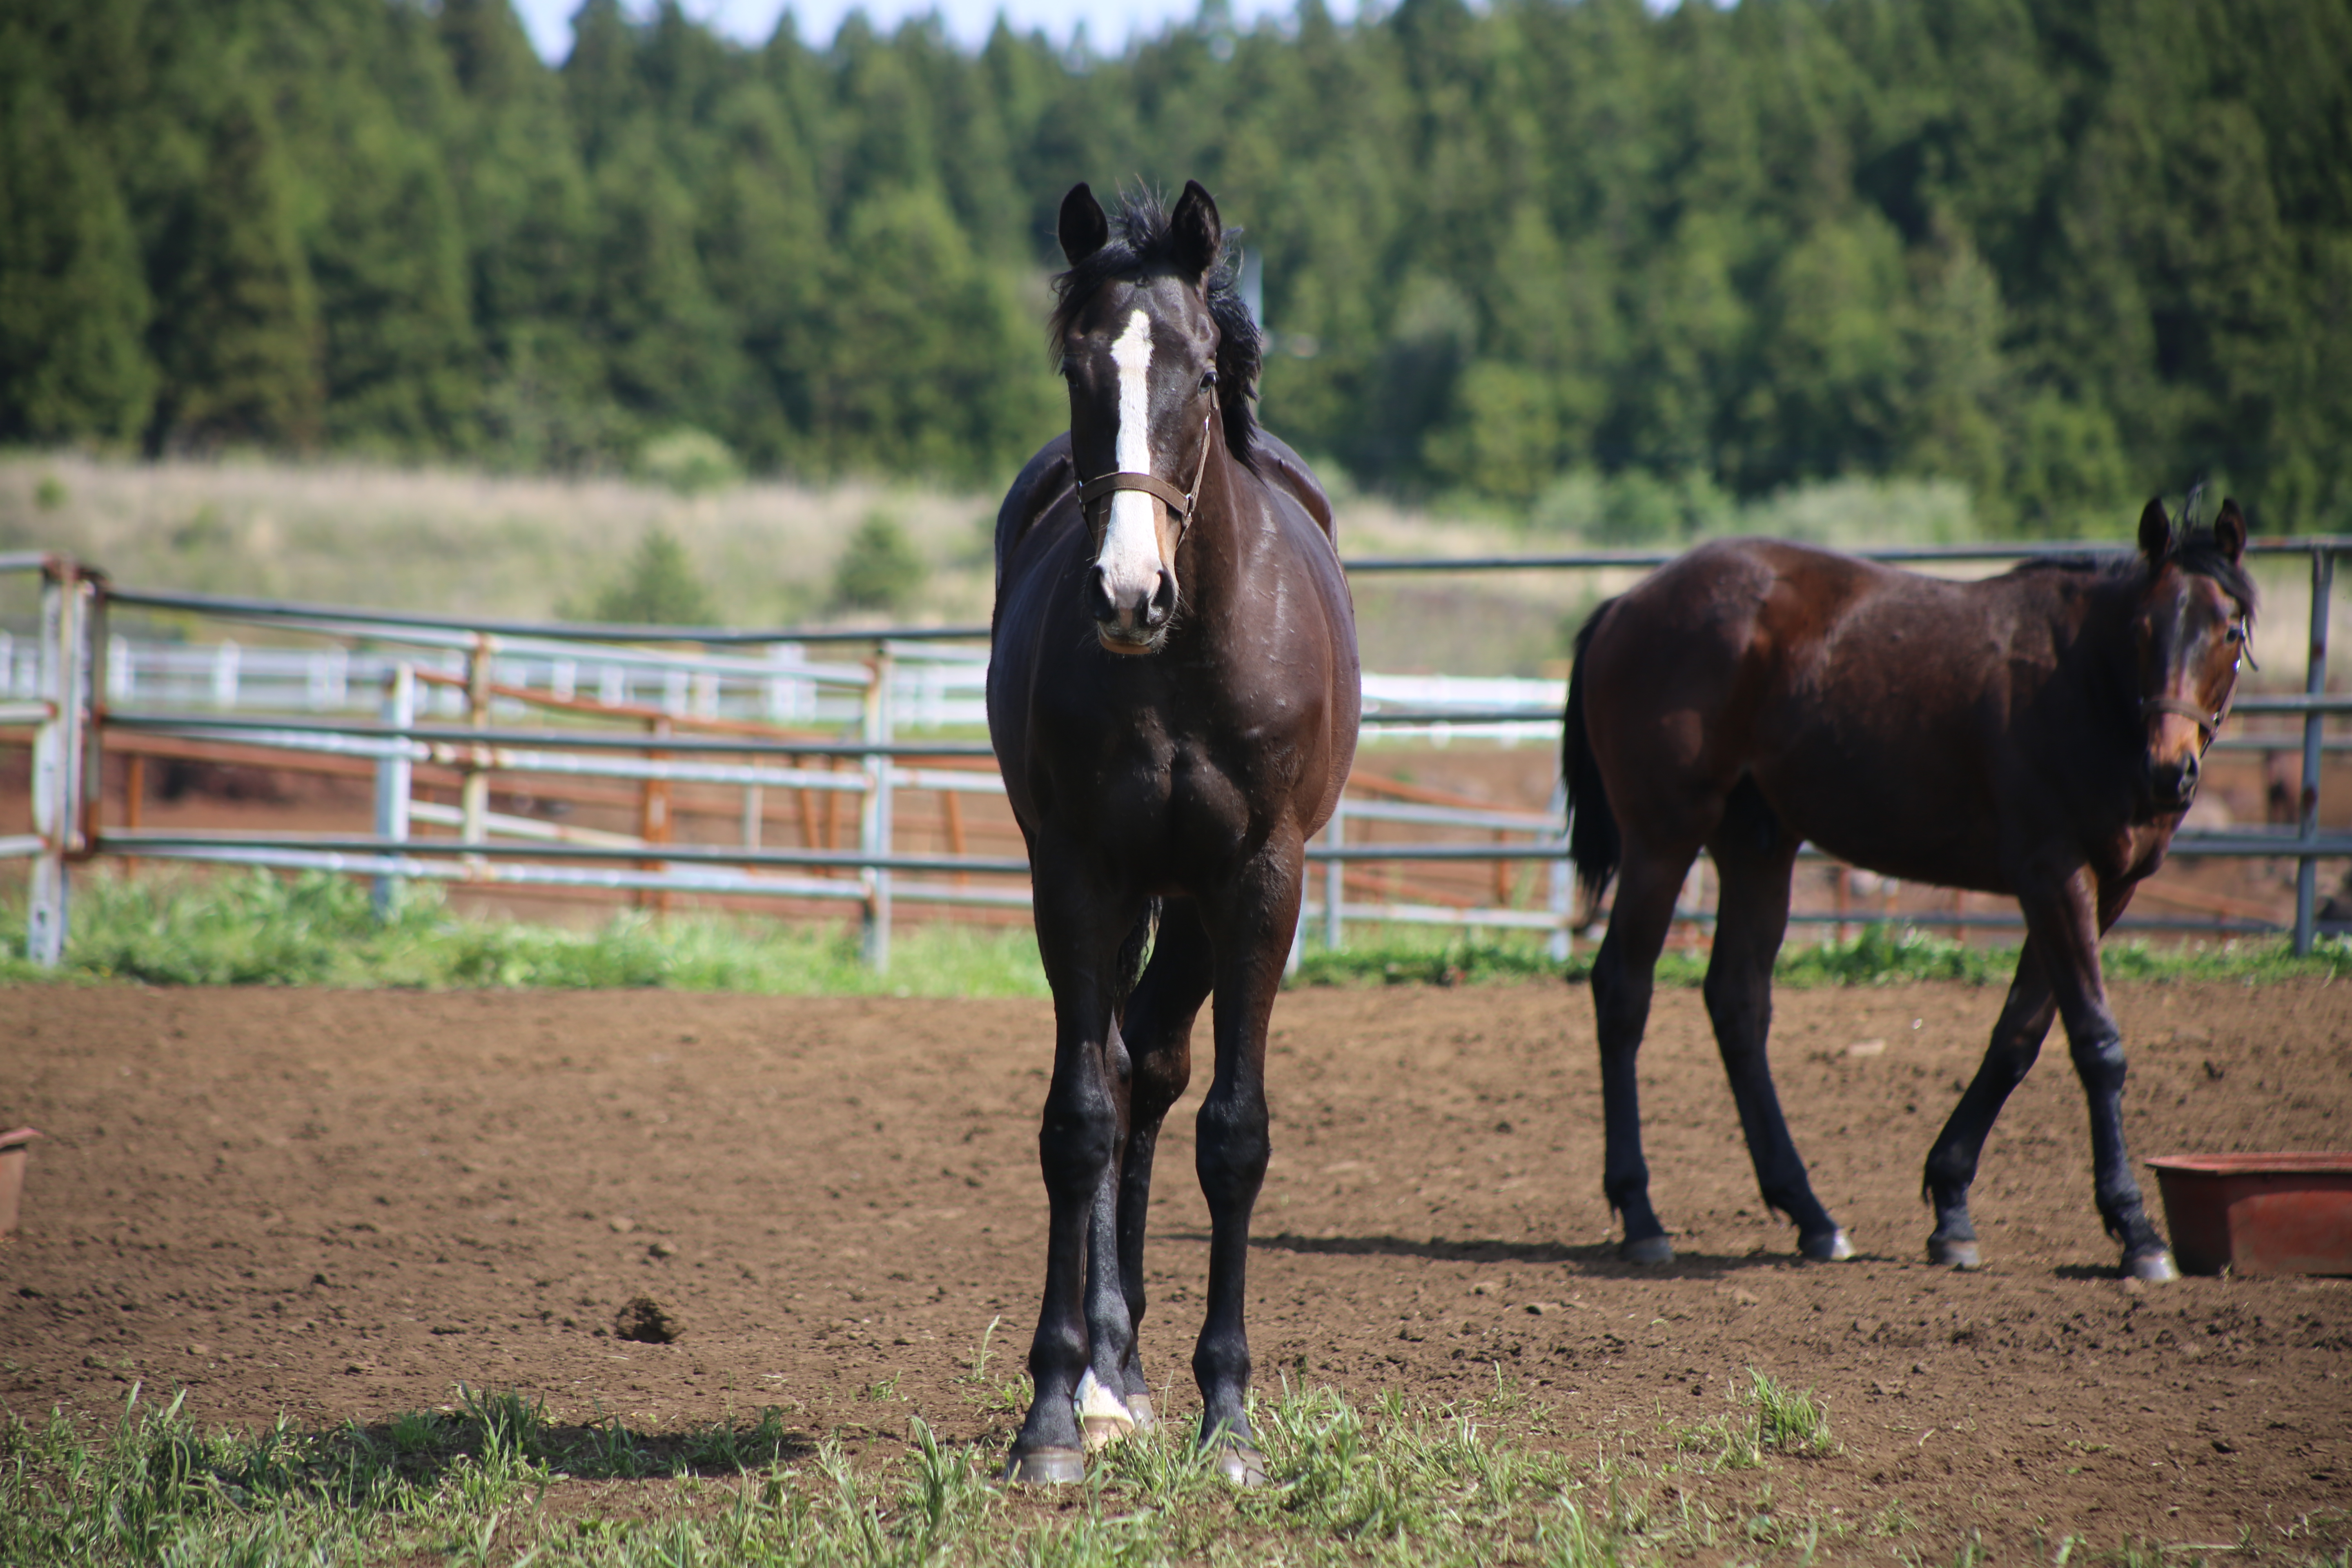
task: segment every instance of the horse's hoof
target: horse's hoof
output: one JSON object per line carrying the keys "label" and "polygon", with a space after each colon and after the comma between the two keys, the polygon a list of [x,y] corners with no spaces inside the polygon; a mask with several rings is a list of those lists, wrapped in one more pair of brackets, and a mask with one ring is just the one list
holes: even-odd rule
{"label": "horse's hoof", "polygon": [[1926,1247],[1930,1263],[1966,1271],[1981,1268],[1981,1258],[1978,1243],[1971,1239],[1950,1238],[1939,1236],[1931,1236]]}
{"label": "horse's hoof", "polygon": [[2124,1272],[2127,1278],[2147,1282],[2167,1282],[2178,1279],[2180,1276],[2173,1256],[2168,1248],[2160,1247],[2127,1256],[2124,1261]]}
{"label": "horse's hoof", "polygon": [[1077,1449],[1051,1446],[1025,1452],[1015,1451],[1010,1458],[1005,1477],[1008,1485],[1061,1485],[1081,1483],[1085,1476],[1084,1456]]}
{"label": "horse's hoof", "polygon": [[1149,1432],[1157,1426],[1156,1409],[1149,1394],[1129,1394],[1125,1402],[1135,1430],[1140,1432]]}
{"label": "horse's hoof", "polygon": [[1637,1265],[1656,1266],[1673,1263],[1675,1255],[1670,1240],[1664,1235],[1638,1239],[1629,1238],[1620,1245],[1621,1260]]}
{"label": "horse's hoof", "polygon": [[1855,1256],[1854,1250],[1843,1228],[1834,1228],[1826,1234],[1800,1237],[1800,1249],[1802,1256],[1811,1260],[1822,1262],[1849,1260]]}
{"label": "horse's hoof", "polygon": [[1261,1456],[1257,1450],[1244,1444],[1228,1441],[1218,1444],[1212,1459],[1215,1471],[1224,1480],[1237,1487],[1254,1488],[1266,1485],[1268,1479]]}
{"label": "horse's hoof", "polygon": [[1134,1433],[1139,1424],[1126,1403],[1095,1377],[1090,1368],[1082,1376],[1075,1401],[1083,1436],[1085,1452],[1091,1454]]}

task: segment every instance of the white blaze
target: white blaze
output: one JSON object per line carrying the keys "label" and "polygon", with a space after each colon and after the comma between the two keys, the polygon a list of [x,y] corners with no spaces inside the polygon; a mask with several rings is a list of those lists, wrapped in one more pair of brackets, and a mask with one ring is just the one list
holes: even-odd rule
{"label": "white blaze", "polygon": [[[1161,564],[1151,496],[1137,491],[1118,489],[1110,496],[1108,520],[1097,561],[1115,602],[1124,608],[1148,599],[1156,589]],[[1144,310],[1137,310],[1110,351],[1119,374],[1118,416],[1114,456],[1120,471],[1146,474],[1155,472],[1149,434],[1149,375],[1152,354],[1150,321]]]}

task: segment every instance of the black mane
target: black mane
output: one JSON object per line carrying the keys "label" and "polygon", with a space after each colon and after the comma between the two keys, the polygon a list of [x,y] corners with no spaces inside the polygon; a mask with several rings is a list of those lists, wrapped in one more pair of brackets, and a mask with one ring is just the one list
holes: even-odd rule
{"label": "black mane", "polygon": [[[1056,356],[1076,317],[1097,291],[1108,281],[1163,272],[1182,273],[1166,205],[1156,193],[1139,189],[1122,193],[1110,221],[1110,237],[1099,249],[1053,279],[1056,300],[1050,320],[1052,351]],[[1215,363],[1227,447],[1237,459],[1255,468],[1253,405],[1261,366],[1261,338],[1238,289],[1238,271],[1229,241],[1241,231],[1228,228],[1219,256],[1203,282],[1205,304],[1220,333]]]}
{"label": "black mane", "polygon": [[[2234,600],[2250,625],[2258,608],[2257,590],[2242,559],[2231,560],[2210,529],[2176,528],[2163,558],[2154,564],[2158,572],[2168,566],[2210,578]],[[2150,566],[2146,557],[2137,551],[2071,553],[2039,557],[2021,563],[2012,571],[2019,574],[2054,571],[2093,574],[2119,584],[2141,581]]]}

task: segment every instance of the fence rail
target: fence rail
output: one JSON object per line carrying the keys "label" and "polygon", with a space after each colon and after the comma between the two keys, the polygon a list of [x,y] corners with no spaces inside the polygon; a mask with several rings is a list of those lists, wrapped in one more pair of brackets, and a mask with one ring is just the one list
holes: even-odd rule
{"label": "fence rail", "polygon": [[[32,728],[32,833],[0,837],[0,858],[31,859],[27,950],[37,963],[58,962],[68,929],[71,865],[102,855],[331,871],[373,878],[381,905],[409,880],[624,891],[657,900],[675,891],[851,902],[862,910],[869,962],[887,967],[893,900],[1016,909],[1029,904],[1025,858],[967,852],[956,799],[1003,793],[985,742],[959,736],[984,724],[984,627],[773,630],[589,626],[492,621],[113,587],[100,573],[52,553],[0,552],[0,573],[40,575],[39,630],[28,639],[0,632],[0,725]],[[1564,955],[1572,917],[1559,794],[1544,814],[1366,794],[1362,779],[1310,847],[1301,931],[1318,920],[1335,947],[1346,924],[1387,921],[1548,931]],[[364,769],[375,781],[373,833],[162,832],[131,825],[102,826],[100,790],[110,736],[134,772],[163,747],[228,747],[297,767]],[[2352,744],[2322,730],[2352,699],[2325,689],[2333,564],[2352,537],[2255,541],[2252,553],[2308,559],[2313,604],[2304,691],[2243,697],[2236,714],[2299,721],[2294,731],[2223,738],[2229,749],[2300,752],[2303,772],[2295,827],[2181,833],[2175,857],[2294,858],[2297,868],[2294,941],[2306,952],[2315,935],[2317,862],[2352,856],[2352,833],[2322,832],[2318,820],[2321,757]],[[1388,737],[1558,742],[1564,681],[1367,674],[1364,724]],[[1515,907],[1506,885],[1494,904],[1350,897],[1349,866],[1477,863],[1550,865],[1542,907]],[[1612,549],[1538,556],[1351,560],[1350,574],[1623,570],[1661,564],[1669,552]],[[632,834],[490,810],[493,779],[544,791],[620,787],[638,816]],[[145,642],[110,632],[114,606],[185,614],[320,639],[318,647]],[[676,842],[672,790],[681,785],[742,793],[741,844]],[[1862,554],[1905,563],[1971,563],[2104,552],[2108,546],[1957,546],[1885,548]],[[940,795],[951,844],[948,853],[905,853],[895,843],[896,796],[909,790]],[[803,845],[789,849],[761,842],[767,790],[798,796]],[[856,847],[816,847],[814,799],[856,801]],[[2137,919],[2143,928],[2273,931],[2269,922],[2225,911],[2211,917]],[[1481,834],[1477,842],[1368,839],[1375,823]],[[1935,926],[2015,925],[2017,918],[1953,911],[1918,917]],[[456,805],[417,798],[420,769],[458,788]],[[1856,921],[1845,910],[1793,920]]]}

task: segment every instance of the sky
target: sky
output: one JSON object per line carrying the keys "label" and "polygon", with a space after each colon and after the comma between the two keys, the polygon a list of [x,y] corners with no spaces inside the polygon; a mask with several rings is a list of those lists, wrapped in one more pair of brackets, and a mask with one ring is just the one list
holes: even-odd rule
{"label": "sky", "polygon": [[[910,16],[939,11],[952,39],[975,49],[983,42],[1000,11],[1022,33],[1041,27],[1057,43],[1066,43],[1082,21],[1093,51],[1117,55],[1135,33],[1149,37],[1174,21],[1189,21],[1199,13],[1199,0],[866,0],[862,6],[871,23],[885,34]],[[681,0],[687,14],[714,25],[723,35],[754,45],[772,36],[787,0]],[[570,20],[580,0],[515,0],[517,10],[542,58],[561,62],[571,47]],[[802,39],[815,44],[830,43],[844,17],[858,6],[856,0],[790,0]],[[1265,16],[1289,17],[1296,6],[1288,0],[1232,0],[1227,8],[1237,25],[1246,28]],[[640,1],[627,5],[633,14],[643,15],[651,7]],[[1342,3],[1330,7],[1337,16],[1349,16],[1353,8]]]}

